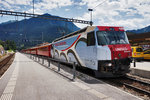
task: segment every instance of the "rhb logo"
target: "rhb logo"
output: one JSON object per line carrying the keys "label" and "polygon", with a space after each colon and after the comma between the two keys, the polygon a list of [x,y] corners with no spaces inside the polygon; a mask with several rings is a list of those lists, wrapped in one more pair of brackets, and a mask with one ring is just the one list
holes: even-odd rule
{"label": "rhb logo", "polygon": [[121,48],[115,48],[115,51],[122,51],[129,50],[125,47]]}

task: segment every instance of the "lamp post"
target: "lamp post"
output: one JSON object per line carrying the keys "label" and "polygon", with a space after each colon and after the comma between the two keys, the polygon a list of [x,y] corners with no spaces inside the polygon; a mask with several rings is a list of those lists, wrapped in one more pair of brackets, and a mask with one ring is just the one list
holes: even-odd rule
{"label": "lamp post", "polygon": [[44,42],[43,39],[43,31],[42,34],[42,44]]}
{"label": "lamp post", "polygon": [[93,9],[89,9],[87,10],[91,12],[91,19],[90,24],[92,27],[93,22],[92,21],[92,13]]}
{"label": "lamp post", "polygon": [[91,19],[90,24],[92,27],[93,22],[92,21],[92,13],[93,9],[94,9],[99,6],[106,2],[107,1],[109,0],[104,0],[104,1],[100,3],[93,8],[91,9],[89,9],[87,10],[91,12]]}

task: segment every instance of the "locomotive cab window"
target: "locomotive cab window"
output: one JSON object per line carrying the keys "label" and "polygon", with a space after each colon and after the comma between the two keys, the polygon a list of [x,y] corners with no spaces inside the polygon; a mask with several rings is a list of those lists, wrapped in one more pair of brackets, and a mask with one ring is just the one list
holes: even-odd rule
{"label": "locomotive cab window", "polygon": [[91,32],[87,34],[87,46],[91,46],[95,45],[95,39],[94,32]]}
{"label": "locomotive cab window", "polygon": [[123,44],[129,44],[129,42],[127,38],[126,33],[122,31],[97,31],[96,33],[97,35],[98,45],[108,45]]}

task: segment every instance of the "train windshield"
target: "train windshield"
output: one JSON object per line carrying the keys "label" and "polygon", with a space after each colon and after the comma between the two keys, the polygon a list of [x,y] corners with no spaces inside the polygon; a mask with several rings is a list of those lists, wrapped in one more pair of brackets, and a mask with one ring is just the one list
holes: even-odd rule
{"label": "train windshield", "polygon": [[96,35],[97,34],[98,45],[106,45],[121,44],[129,44],[129,42],[127,38],[126,33],[123,31],[97,31]]}

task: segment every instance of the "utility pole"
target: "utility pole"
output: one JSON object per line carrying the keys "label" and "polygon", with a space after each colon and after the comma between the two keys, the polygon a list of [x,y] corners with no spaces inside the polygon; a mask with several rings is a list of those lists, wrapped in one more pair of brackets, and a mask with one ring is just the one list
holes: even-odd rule
{"label": "utility pole", "polygon": [[43,42],[43,31],[42,33],[42,44]]}
{"label": "utility pole", "polygon": [[92,13],[93,9],[88,9],[89,12],[91,12],[91,17],[90,15],[91,19],[90,24],[92,27],[93,22],[92,21]]}
{"label": "utility pole", "polygon": [[33,1],[33,15],[34,13],[34,0]]}
{"label": "utility pole", "polygon": [[27,42],[28,41],[26,36],[26,32],[25,34],[25,42]]}
{"label": "utility pole", "polygon": [[91,19],[90,24],[92,27],[93,22],[92,21],[92,13],[93,9],[94,9],[100,5],[101,5],[107,1],[109,0],[104,0],[104,1],[97,5],[93,8],[91,9],[89,9],[87,10],[91,12]]}

